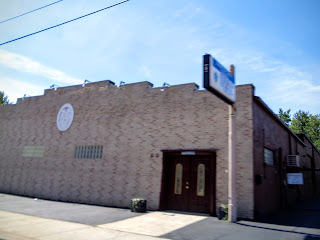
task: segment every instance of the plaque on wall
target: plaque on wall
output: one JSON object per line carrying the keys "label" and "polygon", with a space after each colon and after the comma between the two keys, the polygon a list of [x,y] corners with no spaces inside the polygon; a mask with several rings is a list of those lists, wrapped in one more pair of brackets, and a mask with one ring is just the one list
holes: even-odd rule
{"label": "plaque on wall", "polygon": [[65,131],[71,126],[73,119],[74,115],[74,111],[72,105],[68,103],[66,103],[61,107],[59,112],[57,116],[57,128],[61,131]]}
{"label": "plaque on wall", "polygon": [[304,184],[303,177],[303,173],[287,173],[287,176],[288,184],[293,185],[302,185]]}

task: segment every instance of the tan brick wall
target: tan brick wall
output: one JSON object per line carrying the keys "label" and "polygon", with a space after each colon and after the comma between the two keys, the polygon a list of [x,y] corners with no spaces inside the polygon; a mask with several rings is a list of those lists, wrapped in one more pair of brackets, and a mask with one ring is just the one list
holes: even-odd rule
{"label": "tan brick wall", "polygon": [[[149,208],[157,209],[159,205],[160,186],[162,174],[162,149],[215,148],[220,149],[217,153],[217,204],[227,202],[227,143],[227,105],[206,91],[194,91],[196,84],[173,86],[162,91],[158,88],[152,88],[149,83],[145,82],[118,87],[110,85],[106,82],[86,84],[86,87],[76,86],[45,91],[44,96],[20,99],[17,105],[0,107],[1,126],[0,163],[0,191],[43,198],[124,207],[128,207],[132,197],[140,196],[147,198]],[[61,132],[57,129],[56,120],[59,109],[65,103],[72,104],[75,112],[74,121],[67,131]],[[103,159],[73,159],[75,146],[103,145]],[[44,158],[22,157],[23,146],[45,146]]]}
{"label": "tan brick wall", "polygon": [[236,156],[237,181],[236,185],[237,189],[238,217],[252,219],[254,216],[254,187],[253,183],[254,179],[253,168],[254,157],[253,154],[253,103],[254,89],[253,85],[249,84],[247,85],[243,85],[237,86],[236,97],[237,97],[237,101],[235,105],[236,111],[236,137],[237,141]]}
{"label": "tan brick wall", "polygon": [[[217,149],[216,184],[216,206],[227,203],[228,199],[228,105],[207,91],[197,91],[197,87],[194,83],[168,87],[162,91],[158,88],[152,88],[150,83],[144,82],[116,87],[108,81],[87,84],[85,87],[77,86],[46,90],[43,96],[20,99],[16,105],[0,106],[0,191],[10,193],[48,199],[122,207],[129,207],[131,197],[143,197],[148,199],[148,209],[158,209],[159,205],[162,173],[162,149]],[[253,164],[252,107],[253,85],[237,86],[236,122],[237,126],[237,181],[239,218],[253,218]],[[65,102],[72,104],[75,113],[73,123],[67,131],[61,132],[57,129],[56,121],[59,110]],[[103,159],[74,159],[75,146],[103,145]],[[22,157],[24,146],[45,146],[44,158]]]}

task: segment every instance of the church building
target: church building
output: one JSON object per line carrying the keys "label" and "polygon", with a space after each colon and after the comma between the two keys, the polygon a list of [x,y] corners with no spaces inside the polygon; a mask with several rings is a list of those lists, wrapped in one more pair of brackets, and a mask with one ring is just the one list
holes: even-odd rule
{"label": "church building", "polygon": [[[141,82],[116,86],[112,81],[102,81],[86,84],[45,90],[44,95],[18,99],[17,104],[0,106],[0,192],[51,200],[128,208],[133,197],[140,197],[147,199],[147,210],[174,210],[187,212],[206,213],[216,217],[220,204],[228,204],[228,163],[229,105],[222,100],[206,90],[201,90],[193,83],[155,88],[148,82]],[[297,136],[274,114],[262,100],[254,94],[254,85],[248,84],[236,86],[237,100],[234,105],[235,131],[235,170],[234,177],[238,218],[249,219],[259,218],[294,203],[298,200],[320,193],[320,153],[305,135]],[[299,178],[296,183],[292,182],[294,177]]]}

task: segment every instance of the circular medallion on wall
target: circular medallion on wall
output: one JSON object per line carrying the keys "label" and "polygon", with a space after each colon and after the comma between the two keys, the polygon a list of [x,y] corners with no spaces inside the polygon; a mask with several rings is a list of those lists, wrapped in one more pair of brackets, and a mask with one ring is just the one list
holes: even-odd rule
{"label": "circular medallion on wall", "polygon": [[61,131],[65,131],[71,126],[73,119],[74,115],[74,111],[72,105],[68,103],[66,103],[61,107],[59,112],[57,116],[57,128]]}

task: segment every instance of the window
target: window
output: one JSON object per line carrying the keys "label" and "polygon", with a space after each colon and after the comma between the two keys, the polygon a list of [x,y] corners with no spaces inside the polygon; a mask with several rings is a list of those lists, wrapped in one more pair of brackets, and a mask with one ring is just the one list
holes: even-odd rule
{"label": "window", "polygon": [[25,146],[23,150],[22,157],[26,157],[41,158],[44,156],[44,146]]}
{"label": "window", "polygon": [[200,164],[198,165],[197,178],[197,196],[205,196],[205,166],[204,164]]}
{"label": "window", "polygon": [[91,159],[101,159],[102,157],[103,150],[103,146],[76,146],[75,149],[74,158]]}
{"label": "window", "polygon": [[264,148],[264,160],[265,164],[269,166],[273,166],[274,164],[274,153],[273,151],[266,148]]}
{"label": "window", "polygon": [[182,178],[183,168],[182,163],[181,165],[180,163],[176,165],[175,176],[174,195],[175,194],[181,194],[182,192]]}

